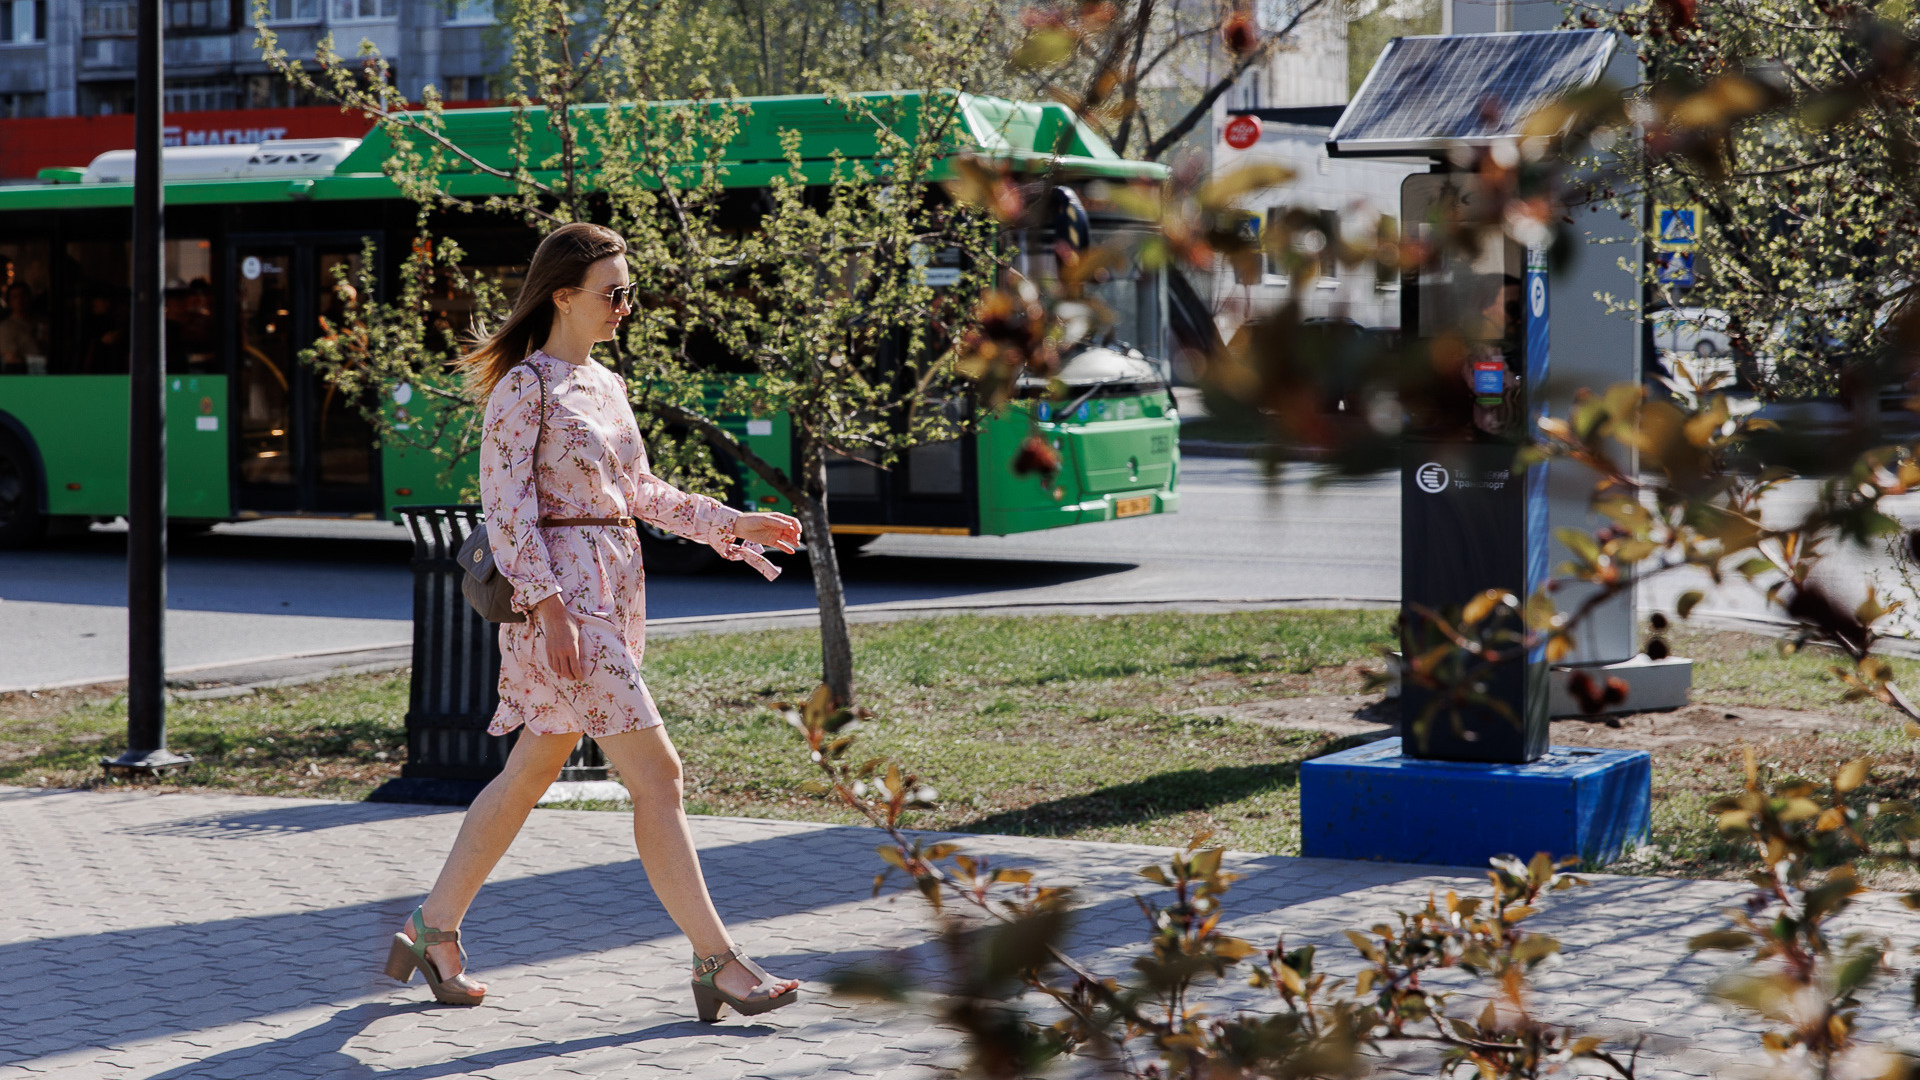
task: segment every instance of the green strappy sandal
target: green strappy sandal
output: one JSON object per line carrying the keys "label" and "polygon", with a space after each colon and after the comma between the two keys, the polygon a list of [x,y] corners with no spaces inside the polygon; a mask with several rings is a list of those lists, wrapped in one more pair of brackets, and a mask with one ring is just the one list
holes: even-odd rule
{"label": "green strappy sandal", "polygon": [[[460,944],[459,930],[445,931],[429,927],[424,922],[423,910],[417,907],[411,916],[414,935],[410,940],[404,932],[395,932],[384,971],[386,975],[403,983],[409,982],[416,969],[423,975],[435,999],[444,1004],[469,1006],[481,1004],[485,995],[471,993],[455,987],[442,977],[434,963],[425,953],[429,945],[447,942]],[[461,946],[463,968],[467,955]]]}
{"label": "green strappy sandal", "polygon": [[[765,985],[775,982],[774,978],[737,946],[725,952],[704,958],[695,956],[691,985],[700,1021],[717,1022],[724,1006],[730,1007],[743,1016],[762,1014],[795,1002],[798,996],[797,987],[776,995],[763,993]],[[745,1000],[718,988],[716,982],[717,974],[729,963],[737,961],[758,979],[760,984]]]}

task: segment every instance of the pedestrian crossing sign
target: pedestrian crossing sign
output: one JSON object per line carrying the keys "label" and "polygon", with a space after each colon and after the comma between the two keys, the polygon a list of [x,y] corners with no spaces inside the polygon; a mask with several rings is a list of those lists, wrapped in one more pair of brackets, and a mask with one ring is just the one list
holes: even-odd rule
{"label": "pedestrian crossing sign", "polygon": [[1655,247],[1661,250],[1676,251],[1690,251],[1697,246],[1700,207],[1693,205],[1662,205],[1656,207],[1656,224]]}
{"label": "pedestrian crossing sign", "polygon": [[1690,251],[1663,251],[1656,254],[1656,280],[1661,284],[1680,289],[1690,288],[1696,284],[1695,252]]}

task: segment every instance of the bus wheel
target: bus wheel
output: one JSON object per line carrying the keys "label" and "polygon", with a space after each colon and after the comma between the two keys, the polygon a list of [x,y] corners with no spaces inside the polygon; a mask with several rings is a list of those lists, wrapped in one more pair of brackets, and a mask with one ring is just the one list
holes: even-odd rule
{"label": "bus wheel", "polygon": [[708,545],[687,540],[641,522],[638,527],[644,568],[648,571],[673,575],[697,575],[711,572],[723,559]]}
{"label": "bus wheel", "polygon": [[36,546],[45,535],[48,517],[39,510],[38,478],[33,459],[26,446],[8,432],[0,429],[0,549],[18,550]]}

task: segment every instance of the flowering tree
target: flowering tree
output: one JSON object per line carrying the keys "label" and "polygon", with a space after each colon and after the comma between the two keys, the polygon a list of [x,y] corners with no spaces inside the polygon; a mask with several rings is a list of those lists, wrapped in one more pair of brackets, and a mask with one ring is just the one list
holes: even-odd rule
{"label": "flowering tree", "polygon": [[[310,61],[286,55],[260,18],[262,54],[296,85],[372,118],[387,146],[385,172],[418,209],[418,239],[401,266],[397,293],[384,299],[371,272],[337,283],[347,316],[305,356],[346,392],[409,384],[442,406],[435,422],[406,429],[450,456],[469,450],[475,407],[447,367],[469,327],[449,325],[432,311],[434,283],[450,279],[472,292],[482,318],[502,310],[500,289],[467,273],[454,233],[464,219],[517,220],[539,234],[572,220],[601,220],[625,235],[640,302],[613,349],[612,365],[626,378],[660,472],[724,498],[730,478],[713,454],[755,474],[791,503],[803,521],[820,606],[824,680],[845,701],[853,695],[852,655],[828,513],[827,462],[838,455],[886,467],[906,448],[959,434],[951,343],[968,325],[972,282],[992,267],[995,229],[923,182],[951,147],[961,103],[950,91],[838,97],[849,130],[877,146],[863,163],[802,164],[800,133],[779,133],[788,167],[767,179],[762,198],[743,209],[727,184],[727,148],[751,121],[750,106],[715,92],[724,28],[705,10],[670,0],[618,0],[581,21],[565,0],[510,0],[498,14],[509,61],[502,77],[514,109],[510,146],[465,143],[461,125],[430,91],[417,107],[392,88],[382,59],[367,46],[349,59],[324,40]],[[779,413],[793,421],[795,458],[784,466],[757,454],[728,419]],[[935,23],[915,23],[930,85],[964,66],[980,38],[940,38]],[[972,271],[957,286],[937,288],[923,270],[927,252],[945,249]],[[368,410],[386,437],[407,437],[388,413]]]}

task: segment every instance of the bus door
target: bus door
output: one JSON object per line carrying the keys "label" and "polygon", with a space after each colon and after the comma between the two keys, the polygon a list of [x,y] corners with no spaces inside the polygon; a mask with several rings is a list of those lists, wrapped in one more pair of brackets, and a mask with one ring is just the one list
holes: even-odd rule
{"label": "bus door", "polygon": [[235,236],[228,257],[236,344],[231,378],[236,507],[242,513],[361,514],[379,512],[381,505],[375,432],[355,403],[299,359],[299,353],[323,333],[323,322],[338,327],[345,304],[338,291],[336,272],[342,267],[355,282],[364,262],[363,237],[351,233],[311,236]]}

